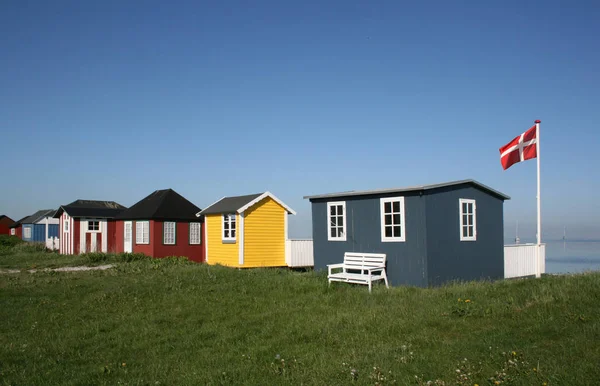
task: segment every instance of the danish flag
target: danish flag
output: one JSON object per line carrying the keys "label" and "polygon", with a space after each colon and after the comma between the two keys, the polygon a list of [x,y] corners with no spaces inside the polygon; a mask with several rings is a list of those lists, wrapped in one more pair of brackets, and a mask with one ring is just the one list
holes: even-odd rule
{"label": "danish flag", "polygon": [[499,149],[501,156],[501,163],[504,170],[508,169],[513,164],[537,157],[537,149],[536,126],[533,126],[528,130],[515,138],[507,144]]}

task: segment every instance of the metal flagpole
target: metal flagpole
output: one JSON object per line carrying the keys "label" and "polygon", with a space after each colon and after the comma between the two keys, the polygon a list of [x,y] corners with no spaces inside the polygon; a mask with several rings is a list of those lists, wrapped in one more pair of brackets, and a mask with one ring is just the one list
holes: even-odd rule
{"label": "metal flagpole", "polygon": [[536,135],[537,175],[537,249],[537,264],[536,277],[541,277],[541,269],[542,271],[541,262],[541,204],[540,193],[541,189],[540,178],[540,125],[541,121],[536,119],[535,123],[536,127]]}

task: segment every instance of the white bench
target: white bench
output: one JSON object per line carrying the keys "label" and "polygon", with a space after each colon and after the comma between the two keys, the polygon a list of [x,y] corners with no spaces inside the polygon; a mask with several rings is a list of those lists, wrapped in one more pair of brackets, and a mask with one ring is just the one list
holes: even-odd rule
{"label": "white bench", "polygon": [[[389,288],[385,267],[386,261],[386,254],[368,253],[346,252],[344,255],[344,262],[340,264],[327,265],[328,269],[328,276],[329,284],[334,281],[368,285],[371,293],[372,286],[372,282],[379,280],[384,280],[387,288]],[[340,273],[333,271],[341,269]]]}

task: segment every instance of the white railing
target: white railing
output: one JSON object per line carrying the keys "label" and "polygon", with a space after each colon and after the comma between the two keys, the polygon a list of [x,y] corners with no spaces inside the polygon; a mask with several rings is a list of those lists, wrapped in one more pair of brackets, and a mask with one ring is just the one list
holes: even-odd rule
{"label": "white railing", "polygon": [[286,240],[286,264],[290,267],[310,267],[314,266],[313,245],[313,239],[294,239],[292,240]]}
{"label": "white railing", "polygon": [[54,238],[47,238],[46,241],[46,247],[49,249],[54,250],[58,250],[59,248],[59,239],[56,237],[52,237]]}
{"label": "white railing", "polygon": [[[528,276],[536,276],[538,271],[537,256],[537,244],[517,244],[513,245],[504,245],[504,278],[510,278]],[[545,244],[541,244],[540,249],[540,274],[545,273]]]}

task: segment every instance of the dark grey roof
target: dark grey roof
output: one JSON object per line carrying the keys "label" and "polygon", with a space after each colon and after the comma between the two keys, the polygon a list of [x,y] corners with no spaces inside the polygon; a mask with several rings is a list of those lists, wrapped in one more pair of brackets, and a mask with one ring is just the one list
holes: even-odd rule
{"label": "dark grey roof", "polygon": [[258,193],[249,195],[230,197],[225,197],[200,212],[203,215],[208,214],[212,214],[231,213],[235,212],[263,194],[264,193]]}
{"label": "dark grey roof", "polygon": [[43,210],[39,210],[32,215],[29,216],[21,220],[20,221],[21,224],[33,224],[39,221],[45,217],[53,217],[55,210],[53,209],[45,209]]}
{"label": "dark grey roof", "polygon": [[201,209],[173,190],[170,189],[155,191],[128,209],[124,210],[114,218],[118,220],[136,220],[141,219],[150,220],[154,219],[159,220],[181,220],[198,221],[196,215]]}
{"label": "dark grey roof", "polygon": [[305,196],[302,198],[311,200],[316,199],[343,197],[369,195],[374,195],[390,193],[398,193],[430,190],[466,184],[474,186],[504,200],[509,200],[510,197],[483,184],[471,179],[463,180],[427,185],[423,185],[410,187],[359,191],[350,191],[335,193],[317,195]]}
{"label": "dark grey roof", "polygon": [[84,200],[79,199],[67,205],[64,205],[59,208],[54,215],[55,219],[61,216],[63,212],[67,212],[70,217],[83,217],[106,218],[113,218],[118,214],[122,212],[126,207],[113,201],[106,201]]}
{"label": "dark grey roof", "polygon": [[9,228],[15,228],[21,225],[23,220],[27,219],[30,216],[26,216],[24,217],[10,225]]}

